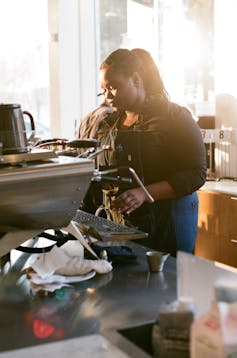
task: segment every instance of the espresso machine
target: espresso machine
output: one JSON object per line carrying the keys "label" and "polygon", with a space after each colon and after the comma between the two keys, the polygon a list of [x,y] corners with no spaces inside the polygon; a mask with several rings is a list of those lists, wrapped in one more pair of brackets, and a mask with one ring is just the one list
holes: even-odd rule
{"label": "espresso machine", "polygon": [[[0,104],[0,222],[0,258],[19,245],[43,231],[49,229],[56,229],[68,226],[80,205],[89,187],[95,168],[95,163],[93,159],[76,157],[57,154],[57,151],[31,145],[26,137],[24,118],[25,113],[21,110],[21,106],[17,104]],[[32,131],[32,137],[34,130],[34,123],[31,115]]]}
{"label": "espresso machine", "polygon": [[[126,163],[126,171],[129,175],[124,177],[124,167],[115,168],[100,172],[97,165],[97,157],[101,152],[114,149],[107,146],[100,146],[100,142],[95,139],[72,140],[56,139],[34,141],[34,132],[35,128],[33,118],[29,112],[22,111],[19,104],[0,105],[0,193],[1,197],[0,204],[0,258],[31,238],[35,238],[44,231],[50,229],[63,229],[80,241],[83,246],[97,259],[97,254],[93,251],[84,236],[85,230],[91,229],[103,240],[135,239],[147,237],[149,235],[135,228],[118,224],[105,218],[99,217],[100,211],[94,215],[79,210],[81,204],[92,181],[133,184],[133,182],[143,190],[149,202],[154,201],[134,169],[129,166],[130,162]],[[29,115],[31,122],[31,130],[30,141],[26,137],[24,121],[24,115]],[[131,158],[130,152],[124,156]],[[99,210],[104,210],[103,203]]]}

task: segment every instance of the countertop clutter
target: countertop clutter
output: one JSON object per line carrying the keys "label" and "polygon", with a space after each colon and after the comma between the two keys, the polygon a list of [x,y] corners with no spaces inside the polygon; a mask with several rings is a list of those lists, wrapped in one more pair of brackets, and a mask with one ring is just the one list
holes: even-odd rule
{"label": "countertop clutter", "polygon": [[[23,269],[30,256],[24,253],[11,265],[5,264],[0,276],[0,357],[8,358],[19,357],[46,357],[53,354],[62,357],[69,355],[74,356],[80,351],[81,356],[122,357],[150,357],[152,353],[152,330],[156,318],[163,304],[172,302],[177,299],[177,280],[176,259],[169,255],[162,272],[149,273],[145,254],[148,249],[130,240],[125,242],[120,241],[107,241],[105,245],[126,245],[137,258],[129,261],[118,261],[113,264],[113,270],[105,274],[94,274],[89,279],[78,282],[70,282],[68,287],[62,287],[54,292],[32,291],[30,284]],[[231,225],[231,235],[227,232],[230,226],[230,220],[234,223],[233,217],[237,203],[234,199],[237,192],[235,182],[224,180],[219,182],[207,182],[199,191],[200,207],[198,240],[196,249],[198,256],[213,255],[210,259],[220,261],[224,254],[223,245],[231,244],[237,246],[233,241],[234,229]],[[226,255],[224,260],[230,260],[230,256]],[[207,250],[201,251],[208,244]],[[232,209],[227,209],[230,204]],[[179,289],[183,286],[179,283]],[[236,260],[237,255],[232,259]]]}
{"label": "countertop clutter", "polygon": [[[137,356],[142,353],[135,345],[129,342],[121,332],[128,332],[131,327],[143,325],[151,329],[151,324],[155,319],[162,303],[176,300],[176,259],[170,256],[166,262],[163,272],[149,274],[145,254],[146,248],[128,240],[123,244],[130,247],[137,258],[128,263],[117,262],[111,272],[101,275],[97,274],[92,278],[86,281],[75,283],[47,295],[40,292],[36,293],[30,291],[28,280],[21,270],[29,254],[22,254],[11,268],[0,276],[0,315],[1,319],[0,330],[0,351],[4,356],[14,350],[75,338],[81,338],[95,334],[94,338],[86,343],[88,355],[88,343],[92,355],[95,345],[89,343],[93,341],[108,347],[108,355],[101,355],[104,357],[112,355],[110,349],[116,353],[115,357],[123,357],[125,353],[130,357]],[[113,350],[113,343],[121,352]],[[140,338],[141,343],[146,338]],[[107,344],[107,339],[112,345]],[[104,340],[98,336],[103,336]]]}

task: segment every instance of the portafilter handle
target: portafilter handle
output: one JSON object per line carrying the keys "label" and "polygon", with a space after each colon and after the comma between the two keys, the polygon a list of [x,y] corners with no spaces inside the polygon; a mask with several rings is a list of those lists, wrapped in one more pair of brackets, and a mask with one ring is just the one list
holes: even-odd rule
{"label": "portafilter handle", "polygon": [[86,139],[78,139],[70,141],[67,142],[67,146],[73,148],[79,148],[77,149],[84,148],[96,148],[100,147],[100,141],[96,139],[90,138]]}
{"label": "portafilter handle", "polygon": [[[119,168],[115,168],[102,171],[95,171],[95,175],[94,180],[97,181],[102,181],[105,176],[106,180],[109,180],[109,177],[106,176],[109,174],[119,173],[119,169],[127,169],[131,174],[133,178],[137,183],[140,188],[142,189],[146,196],[149,203],[154,203],[155,200],[154,199],[148,191],[143,183],[137,174],[135,170],[131,167],[117,167]],[[125,178],[121,177],[118,174],[117,178],[117,181],[120,182],[127,182],[131,183],[132,182],[128,179],[130,178]],[[111,181],[115,181],[115,178],[111,178]]]}
{"label": "portafilter handle", "polygon": [[94,152],[88,156],[89,159],[93,159],[97,157],[97,155],[98,155],[105,151],[112,151],[113,149],[112,147],[108,145],[105,145],[103,146],[99,149]]}

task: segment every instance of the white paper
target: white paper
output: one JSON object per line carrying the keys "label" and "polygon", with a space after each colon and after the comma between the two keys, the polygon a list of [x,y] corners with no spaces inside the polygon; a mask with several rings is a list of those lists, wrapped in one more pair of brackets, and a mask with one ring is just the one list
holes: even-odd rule
{"label": "white paper", "polygon": [[51,275],[45,278],[40,277],[38,274],[31,274],[31,281],[35,284],[42,284],[61,283],[65,283],[80,282],[91,278],[95,276],[95,271],[92,271],[87,274],[83,275],[71,276]]}
{"label": "white paper", "polygon": [[54,246],[51,250],[50,252],[44,253],[37,257],[36,261],[30,266],[43,278],[45,278],[53,274],[57,268],[65,266],[70,259],[65,253],[65,252],[56,246]]}

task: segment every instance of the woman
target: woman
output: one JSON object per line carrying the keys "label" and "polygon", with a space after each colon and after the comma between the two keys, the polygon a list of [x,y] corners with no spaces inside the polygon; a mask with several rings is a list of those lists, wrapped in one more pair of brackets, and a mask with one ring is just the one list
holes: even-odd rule
{"label": "woman", "polygon": [[[123,213],[130,223],[142,230],[149,233],[149,238],[138,242],[152,248],[169,252],[174,255],[179,250],[193,253],[197,231],[198,201],[196,190],[204,184],[206,175],[205,149],[200,131],[190,112],[185,108],[171,102],[165,89],[157,68],[149,53],[144,50],[136,49],[130,51],[126,49],[118,49],[110,54],[101,65],[99,74],[101,87],[106,101],[112,108],[113,112],[107,115],[98,127],[97,136],[103,144],[108,144],[115,146],[119,134],[120,138],[126,135],[128,139],[128,147],[136,136],[140,137],[139,149],[141,158],[140,163],[142,167],[142,178],[149,195],[154,199],[154,203],[149,203],[146,195],[142,188],[135,186],[120,193],[112,203],[112,209]],[[119,156],[117,152],[117,156],[105,154],[101,161],[102,168],[116,166]]]}

